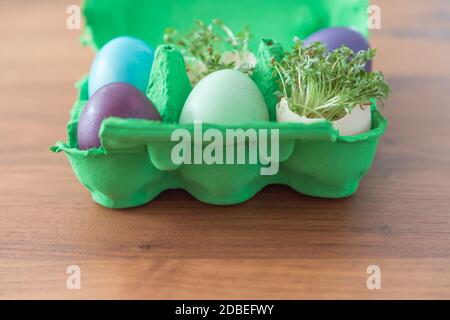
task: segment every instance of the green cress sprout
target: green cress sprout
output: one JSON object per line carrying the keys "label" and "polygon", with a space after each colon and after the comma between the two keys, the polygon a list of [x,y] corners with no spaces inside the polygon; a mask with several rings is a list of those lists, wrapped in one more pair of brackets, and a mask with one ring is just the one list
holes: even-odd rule
{"label": "green cress sprout", "polygon": [[179,47],[185,59],[187,71],[192,84],[194,85],[207,75],[213,72],[224,69],[236,69],[245,73],[251,73],[253,66],[248,61],[251,54],[248,48],[248,45],[251,35],[247,27],[243,31],[236,34],[220,20],[215,19],[208,25],[201,20],[195,21],[195,26],[192,30],[185,34],[180,34],[175,28],[166,28],[164,36],[164,43],[173,44]]}
{"label": "green cress sprout", "polygon": [[302,41],[297,40],[292,53],[287,53],[283,60],[278,62],[273,58],[274,75],[278,80],[280,87],[279,98],[286,98],[290,110],[301,116],[309,118],[322,118],[332,121],[341,119],[357,106],[365,107],[371,105],[371,99],[383,104],[390,93],[390,88],[381,72],[367,72],[365,68],[366,62],[373,59],[376,53],[376,49],[370,49],[366,51],[361,51],[355,54],[352,50],[344,46],[329,53],[324,45],[318,42],[305,47]]}

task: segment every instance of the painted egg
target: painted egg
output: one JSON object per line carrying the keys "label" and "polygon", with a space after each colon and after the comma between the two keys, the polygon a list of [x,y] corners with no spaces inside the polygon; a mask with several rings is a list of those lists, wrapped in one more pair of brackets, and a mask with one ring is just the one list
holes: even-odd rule
{"label": "painted egg", "polygon": [[136,118],[161,121],[160,115],[149,99],[140,91],[130,84],[124,83],[112,83],[101,88],[90,98],[82,112],[79,119],[77,136],[79,149],[83,150],[87,149],[100,147],[99,131],[103,120],[109,117],[132,118]]}
{"label": "painted egg", "polygon": [[190,94],[183,108],[180,119],[180,123],[193,123],[198,120],[205,123],[228,124],[238,124],[257,121],[269,121],[268,109],[261,93],[259,89],[250,77],[239,71],[226,69],[218,71],[211,74],[202,79],[194,88]]}
{"label": "painted egg", "polygon": [[[356,53],[363,50],[368,50],[370,46],[366,38],[359,32],[351,28],[345,27],[333,27],[329,28],[323,29],[309,36],[305,41],[305,45],[311,44],[315,42],[320,42],[326,45],[328,50],[332,51],[344,45],[350,48]],[[366,70],[371,72],[372,68],[372,61],[368,61],[366,65]]]}
{"label": "painted egg", "polygon": [[[357,106],[352,109],[350,113],[338,120],[331,122],[334,128],[338,130],[341,136],[355,136],[371,130],[371,110],[370,106],[361,107]],[[276,108],[277,122],[298,122],[307,124],[325,121],[324,119],[316,118],[313,119],[298,115],[298,114],[290,110],[286,99],[282,99],[278,104]]]}
{"label": "painted egg", "polygon": [[128,83],[134,86],[144,93],[146,92],[154,57],[154,51],[145,43],[138,39],[124,36],[116,38],[105,44],[97,54],[95,59],[91,67],[89,77],[89,96],[91,96],[100,88],[108,84],[116,82],[123,82]]}

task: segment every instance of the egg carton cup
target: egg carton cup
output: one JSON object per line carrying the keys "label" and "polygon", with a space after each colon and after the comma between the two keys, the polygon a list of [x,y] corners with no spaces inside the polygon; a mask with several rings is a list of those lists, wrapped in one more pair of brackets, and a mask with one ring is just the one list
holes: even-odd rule
{"label": "egg carton cup", "polygon": [[[270,63],[272,58],[281,59],[284,53],[281,44],[270,39],[265,39],[260,42],[256,67],[252,77],[260,89],[268,107],[271,121],[242,124],[238,126],[203,124],[203,131],[212,128],[219,130],[224,136],[227,129],[279,130],[279,149],[278,172],[274,175],[261,175],[261,169],[267,166],[259,154],[257,164],[175,164],[172,160],[172,151],[177,142],[171,141],[172,131],[183,128],[195,137],[195,125],[182,125],[177,123],[183,105],[192,88],[188,80],[182,55],[176,47],[164,45],[157,48],[147,94],[163,117],[163,122],[135,119],[109,118],[103,121],[100,131],[101,148],[79,151],[77,140],[78,119],[88,99],[88,77],[84,78],[77,83],[78,97],[73,107],[67,128],[68,142],[57,142],[52,151],[65,153],[78,179],[90,192],[94,201],[107,208],[128,208],[146,204],[167,189],[184,189],[200,201],[217,205],[230,205],[247,201],[268,184],[285,184],[300,193],[311,196],[329,198],[340,198],[352,195],[357,189],[361,180],[372,165],[379,140],[386,128],[387,122],[374,104],[371,108],[372,118],[371,130],[356,136],[340,136],[338,131],[327,121],[308,124],[302,123],[279,123],[275,122],[278,99],[274,93],[277,89]],[[91,0],[85,1],[84,12],[87,18],[87,34],[83,40],[93,47],[99,47],[111,38],[124,34],[137,36],[151,43],[157,39],[155,34],[144,31],[148,28],[147,12],[154,3],[138,1],[145,9],[134,17],[127,1],[119,0],[113,1]],[[333,8],[339,11],[348,6],[349,1],[336,1],[334,6],[320,11],[315,7],[328,2],[306,0],[300,1],[284,0],[284,6],[294,5],[311,15],[311,21],[320,21],[324,14],[328,15],[328,22],[332,23]],[[342,18],[345,26],[358,24],[364,30],[361,18],[367,7],[367,0],[351,1],[353,7],[361,11],[356,17],[349,16]],[[311,22],[303,26],[304,33],[329,26]],[[210,20],[215,12],[211,8],[194,17]],[[176,25],[171,18],[158,16],[157,20],[167,26]],[[247,155],[250,147],[250,141],[236,142],[233,146],[236,151],[239,143],[243,144]],[[113,31],[101,25],[112,20],[118,29]],[[192,149],[203,147],[205,143],[193,140]],[[293,33],[293,25],[283,27],[287,34]],[[162,7],[183,3],[171,0]],[[192,2],[196,6],[210,2],[197,0]],[[227,13],[233,22],[233,15],[224,9],[225,20]],[[262,26],[256,29],[256,35],[261,35]],[[253,29],[252,17],[247,17]],[[286,34],[277,29],[275,34]],[[240,1],[230,0],[237,5]],[[227,146],[223,144],[224,155]],[[283,28],[281,23],[275,28]],[[267,144],[271,143],[269,134]]]}

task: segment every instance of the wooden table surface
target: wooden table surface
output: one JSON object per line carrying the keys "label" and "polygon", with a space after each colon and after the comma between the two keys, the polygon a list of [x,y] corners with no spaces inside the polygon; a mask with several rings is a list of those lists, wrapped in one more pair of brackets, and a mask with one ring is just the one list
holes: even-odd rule
{"label": "wooden table surface", "polygon": [[[0,203],[0,298],[195,298],[262,298],[266,299],[337,298],[450,298],[450,103],[450,3],[446,1],[375,0],[382,10],[382,30],[374,31],[372,44],[380,50],[375,66],[384,71],[393,89],[393,94],[383,111],[390,121],[389,131],[382,139],[373,167],[354,196],[340,200],[317,199],[299,195],[287,187],[277,186],[268,187],[247,203],[228,207],[219,207],[202,204],[183,191],[167,191],[153,202],[137,209],[113,211],[96,205],[75,177],[65,156],[50,153],[47,148],[57,140],[65,138],[65,127],[71,105],[75,97],[74,81],[87,72],[93,56],[89,49],[79,47],[78,41],[81,31],[66,29],[66,7],[74,1],[30,1],[2,0],[0,4]],[[67,290],[66,267],[77,264],[81,270],[81,290]],[[381,290],[368,290],[366,285],[368,265],[378,265],[381,269]]]}

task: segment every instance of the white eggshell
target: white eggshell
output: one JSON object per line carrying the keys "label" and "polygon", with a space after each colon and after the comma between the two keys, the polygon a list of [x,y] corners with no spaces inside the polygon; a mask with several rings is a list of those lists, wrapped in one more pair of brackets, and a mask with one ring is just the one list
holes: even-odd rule
{"label": "white eggshell", "polygon": [[332,122],[334,128],[338,130],[341,136],[352,136],[360,134],[367,132],[371,130],[371,121],[372,123],[371,114],[371,110],[370,106],[361,107],[356,105],[349,114],[339,120]]}
{"label": "white eggshell", "polygon": [[246,52],[242,54],[240,54],[234,51],[228,51],[224,53],[223,52],[221,59],[221,63],[228,64],[233,62],[235,63],[235,67],[238,68],[245,64],[246,64],[250,67],[254,67],[256,65],[257,61],[256,56],[251,52]]}
{"label": "white eggshell", "polygon": [[[338,130],[341,136],[354,136],[371,130],[371,108],[368,106],[363,107],[357,106],[347,115],[341,119],[332,122],[333,127]],[[300,116],[289,109],[286,99],[282,99],[278,104],[276,110],[278,122],[293,122],[312,123],[325,120],[321,119],[312,119]]]}
{"label": "white eggshell", "polygon": [[205,72],[208,70],[206,64],[200,60],[195,58],[187,57],[185,59],[186,66],[187,64],[189,67],[188,75],[191,82],[192,83],[196,80],[196,76]]}
{"label": "white eggshell", "polygon": [[283,98],[277,105],[276,108],[276,113],[277,121],[280,122],[293,122],[310,123],[314,123],[324,121],[326,120],[318,118],[317,119],[313,119],[302,116],[301,116],[290,110],[288,104],[287,100]]}

